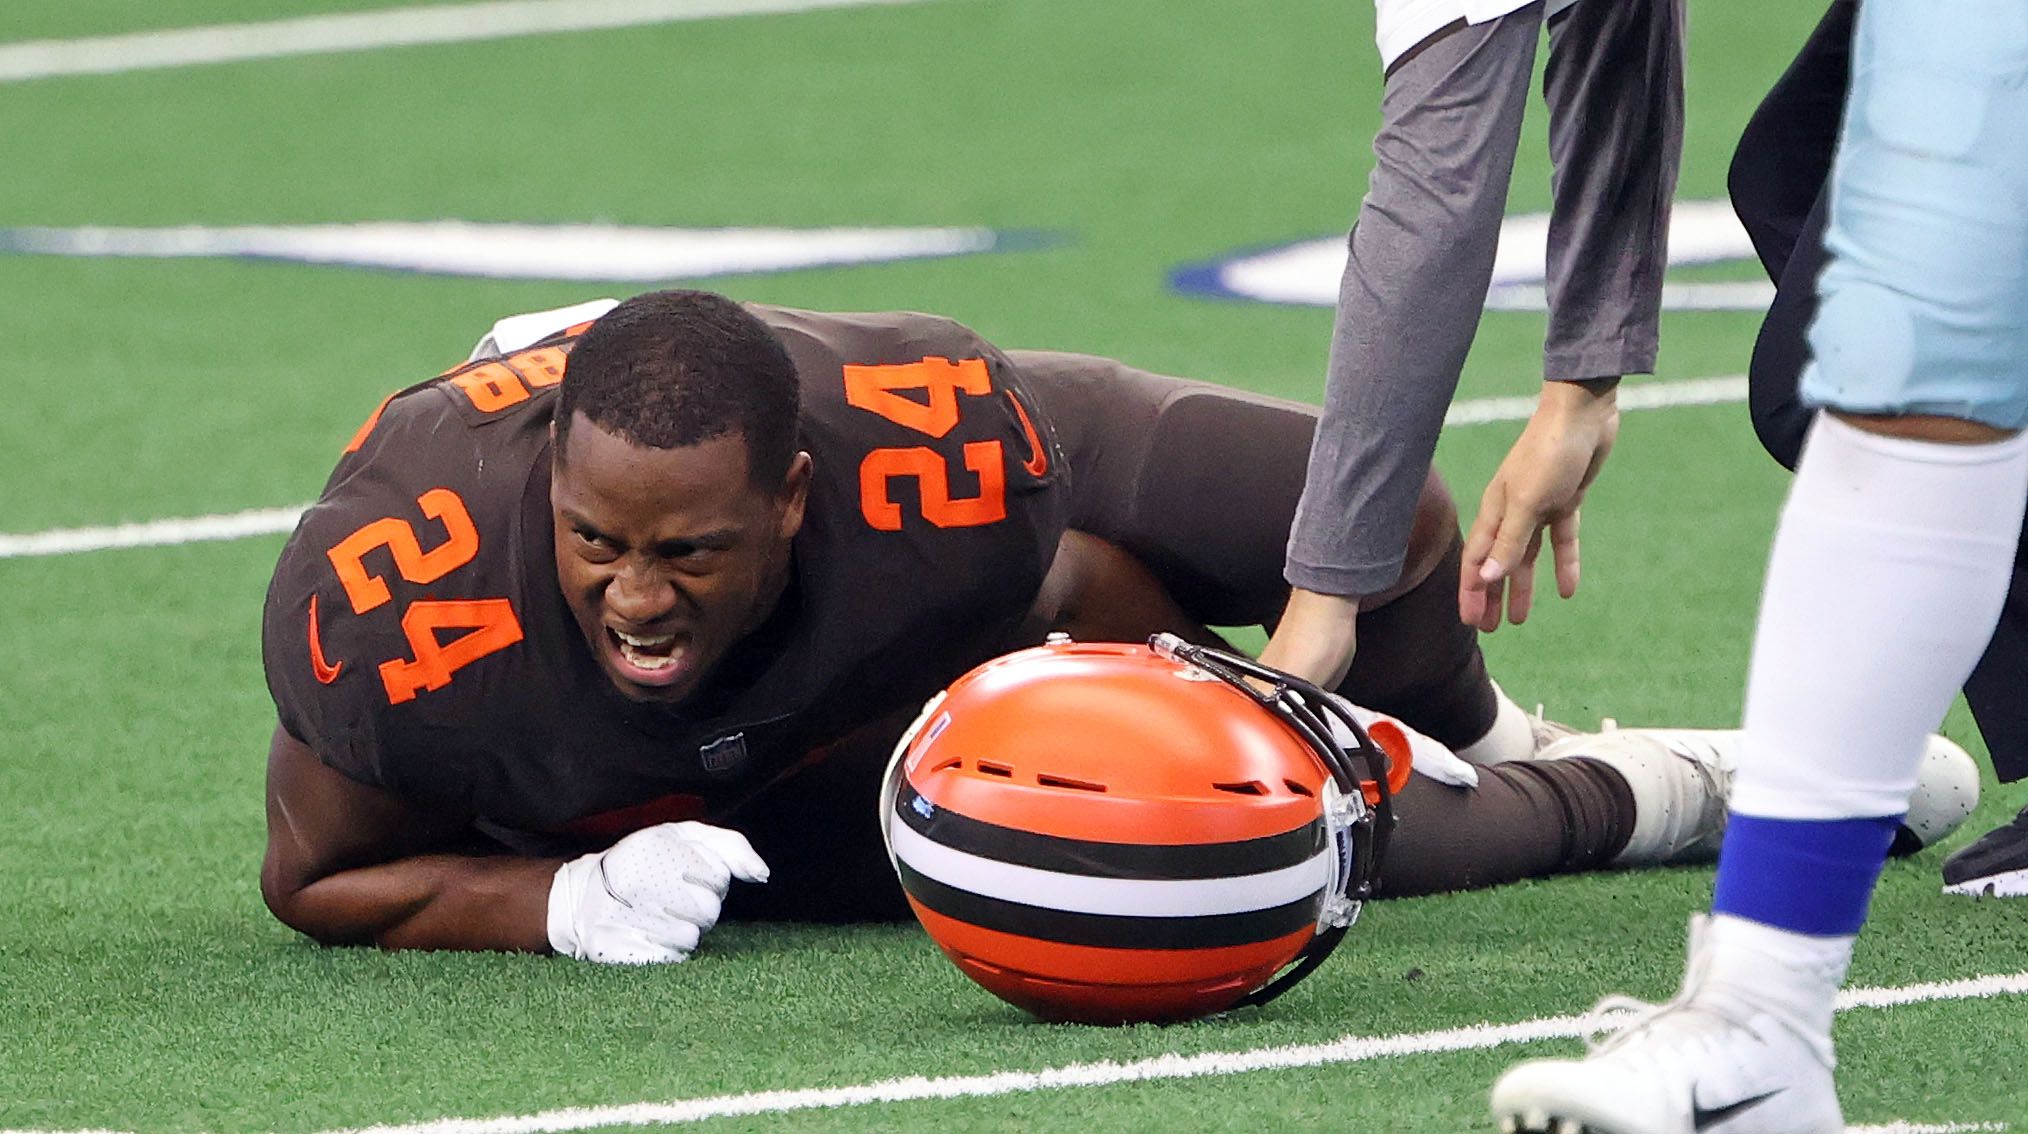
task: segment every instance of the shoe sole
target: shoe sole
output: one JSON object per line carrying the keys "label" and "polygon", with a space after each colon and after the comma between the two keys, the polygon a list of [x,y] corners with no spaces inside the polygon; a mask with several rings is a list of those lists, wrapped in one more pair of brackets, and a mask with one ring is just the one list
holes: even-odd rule
{"label": "shoe sole", "polygon": [[1557,1118],[1540,1111],[1532,1111],[1521,1115],[1509,1114],[1500,1117],[1500,1128],[1503,1134],[1610,1134],[1610,1132],[1588,1126],[1575,1119]]}
{"label": "shoe sole", "polygon": [[2001,898],[2028,896],[2028,867],[1944,886],[1942,893],[1980,898],[1990,897]]}

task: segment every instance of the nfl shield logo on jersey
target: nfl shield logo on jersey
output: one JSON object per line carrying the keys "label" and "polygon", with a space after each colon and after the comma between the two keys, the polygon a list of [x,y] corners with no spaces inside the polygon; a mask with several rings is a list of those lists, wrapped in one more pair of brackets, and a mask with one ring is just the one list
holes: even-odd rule
{"label": "nfl shield logo on jersey", "polygon": [[745,763],[748,756],[743,731],[719,738],[700,747],[699,752],[702,765],[705,771],[715,773],[731,772]]}

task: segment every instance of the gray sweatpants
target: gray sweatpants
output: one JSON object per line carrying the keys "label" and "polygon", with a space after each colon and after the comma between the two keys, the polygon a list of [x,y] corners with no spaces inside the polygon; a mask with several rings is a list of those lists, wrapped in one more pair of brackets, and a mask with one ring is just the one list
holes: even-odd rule
{"label": "gray sweatpants", "polygon": [[[1339,295],[1322,416],[1288,546],[1285,575],[1293,586],[1330,594],[1369,595],[1397,581],[1419,492],[1484,307],[1543,19],[1541,2],[1495,20],[1443,30],[1398,60],[1386,79],[1373,173],[1350,239],[1350,256]],[[1668,220],[1682,145],[1683,0],[1581,0],[1551,23],[1544,95],[1549,109],[1553,207],[1548,237],[1546,379],[1574,380],[1653,371]]]}

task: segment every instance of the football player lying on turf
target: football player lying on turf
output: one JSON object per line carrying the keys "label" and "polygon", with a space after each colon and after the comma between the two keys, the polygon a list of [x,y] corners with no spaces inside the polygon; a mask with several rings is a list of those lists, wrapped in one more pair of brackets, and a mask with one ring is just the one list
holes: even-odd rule
{"label": "football player lying on turf", "polygon": [[[851,920],[908,916],[872,813],[887,752],[925,698],[976,664],[1061,626],[1090,639],[1273,622],[1283,601],[1282,546],[1303,479],[1312,410],[1073,355],[1003,353],[952,321],[924,315],[833,315],[736,304],[707,292],[656,292],[608,306],[503,320],[470,363],[392,396],[359,431],[283,551],[264,606],[263,659],[279,718],[268,760],[264,899],[277,918],[320,941],[406,948],[554,950],[590,960],[638,963],[684,959],[721,914]],[[1584,749],[1586,758],[1497,763],[1536,755],[1529,719],[1494,687],[1453,596],[1461,540],[1447,492],[1431,477],[1403,583],[1359,615],[1360,654],[1338,691],[1486,767],[1472,790],[1415,777],[1396,802],[1401,821],[1378,892],[1411,895],[1614,864],[1669,861],[1708,849],[1722,816],[1723,772],[1702,740],[1623,731]]]}

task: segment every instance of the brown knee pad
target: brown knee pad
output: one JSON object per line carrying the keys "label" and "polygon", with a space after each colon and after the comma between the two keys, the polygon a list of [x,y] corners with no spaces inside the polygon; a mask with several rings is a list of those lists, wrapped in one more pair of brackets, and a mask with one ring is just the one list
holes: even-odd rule
{"label": "brown knee pad", "polygon": [[1458,615],[1456,582],[1461,564],[1463,540],[1454,531],[1450,545],[1430,574],[1420,583],[1382,607],[1360,613],[1357,622],[1357,650],[1350,669],[1335,691],[1358,704],[1399,718],[1413,728],[1455,749],[1481,739],[1496,720],[1497,700],[1479,648],[1477,630],[1462,623]]}

